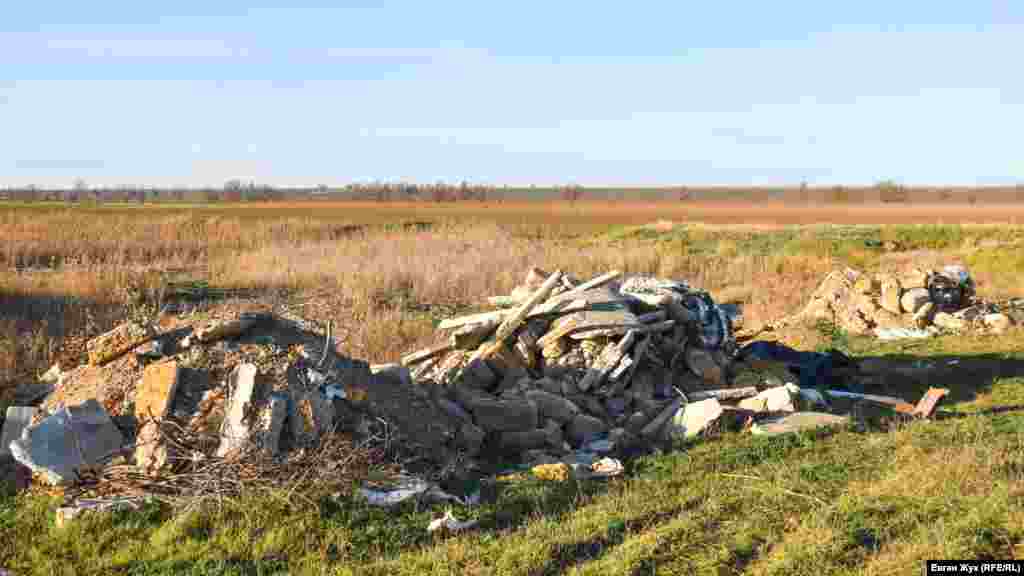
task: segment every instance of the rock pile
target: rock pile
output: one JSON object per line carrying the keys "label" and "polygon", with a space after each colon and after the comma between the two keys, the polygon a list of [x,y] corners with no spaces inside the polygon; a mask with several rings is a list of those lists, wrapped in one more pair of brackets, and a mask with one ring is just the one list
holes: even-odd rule
{"label": "rock pile", "polygon": [[948,266],[940,270],[914,269],[902,274],[885,273],[872,275],[850,269],[832,271],[814,292],[805,308],[797,315],[786,320],[831,320],[850,333],[883,335],[897,331],[915,330],[924,335],[942,332],[960,332],[968,330],[1000,334],[1014,324],[1012,317],[1002,312],[995,306],[976,297],[973,283],[967,271],[959,266]]}
{"label": "rock pile", "polygon": [[559,271],[549,274],[534,267],[512,294],[489,299],[504,309],[445,320],[438,328],[447,336],[443,344],[407,355],[402,363],[413,368],[413,377],[441,411],[456,424],[455,444],[473,457],[485,450],[530,456],[557,455],[580,449],[603,453],[657,440],[683,403],[682,395],[689,391],[724,387],[736,348],[730,317],[705,293],[682,282],[646,277],[624,278],[616,270],[583,283]]}

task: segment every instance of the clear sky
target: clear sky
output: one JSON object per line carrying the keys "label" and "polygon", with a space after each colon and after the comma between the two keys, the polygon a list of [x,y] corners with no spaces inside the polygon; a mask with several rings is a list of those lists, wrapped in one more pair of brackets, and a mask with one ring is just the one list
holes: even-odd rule
{"label": "clear sky", "polygon": [[390,2],[179,0],[172,2],[39,0],[3,3],[0,22],[0,185],[69,185],[78,177],[92,184],[219,185],[232,177],[279,185],[341,184],[363,180],[458,181],[505,184],[578,182],[584,184],[870,184],[886,178],[909,184],[999,184],[1024,182],[1024,1],[642,2],[638,1]]}

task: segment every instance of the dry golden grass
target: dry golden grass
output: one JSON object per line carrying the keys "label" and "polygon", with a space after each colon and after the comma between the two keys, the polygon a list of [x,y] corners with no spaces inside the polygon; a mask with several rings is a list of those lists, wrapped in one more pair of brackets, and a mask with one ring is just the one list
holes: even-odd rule
{"label": "dry golden grass", "polygon": [[[537,202],[492,204],[332,203],[239,204],[228,206],[140,208],[136,206],[67,207],[42,205],[9,205],[0,210],[0,268],[0,383],[9,384],[48,367],[68,334],[92,335],[124,317],[127,308],[155,304],[169,276],[203,280],[214,286],[285,290],[316,319],[343,327],[348,353],[376,361],[390,360],[432,339],[431,318],[482,303],[487,296],[509,292],[529,266],[565,270],[584,278],[612,269],[680,278],[746,305],[747,320],[756,324],[795,310],[840,254],[821,241],[821,227],[796,230],[787,224],[815,222],[920,222],[942,220],[986,221],[1016,218],[1019,206],[760,205],[580,202],[575,205]],[[1004,271],[1020,260],[998,247],[982,248],[978,243],[995,241],[988,232],[972,238],[956,227],[958,247],[968,260],[990,252],[991,265],[979,267],[979,280],[1008,292],[1016,285],[1017,277]],[[848,261],[871,261],[876,255],[853,244],[841,256]],[[959,254],[946,248],[927,255],[903,254],[930,263]],[[774,232],[789,234],[789,241],[774,241]]]}

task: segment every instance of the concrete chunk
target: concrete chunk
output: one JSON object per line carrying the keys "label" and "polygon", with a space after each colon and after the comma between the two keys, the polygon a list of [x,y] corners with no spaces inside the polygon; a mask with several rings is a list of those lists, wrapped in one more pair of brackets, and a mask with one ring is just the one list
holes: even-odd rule
{"label": "concrete chunk", "polygon": [[716,398],[710,398],[701,401],[690,403],[678,410],[673,417],[673,427],[672,434],[690,438],[694,437],[703,431],[712,423],[722,416],[723,408]]}
{"label": "concrete chunk", "polygon": [[549,418],[563,424],[571,421],[581,410],[569,400],[561,396],[557,396],[541,390],[531,390],[526,393],[526,397],[537,405],[540,417],[545,418]]}
{"label": "concrete chunk", "polygon": [[107,332],[89,341],[86,346],[88,354],[89,364],[94,365],[101,365],[113,360],[125,354],[134,348],[156,337],[158,332],[153,325],[134,322],[126,322]]}
{"label": "concrete chunk", "polygon": [[37,473],[43,474],[50,483],[56,485],[65,484],[75,479],[78,471],[97,465],[107,457],[117,453],[121,448],[123,437],[101,405],[94,399],[78,405],[62,408],[36,425],[24,428],[21,438],[10,443],[10,450],[15,459]]}
{"label": "concrete chunk", "polygon": [[250,405],[256,401],[254,397],[256,382],[257,366],[247,363],[238,365],[228,376],[228,385],[231,393],[224,420],[221,427],[221,440],[217,452],[217,456],[222,457],[243,448],[250,436],[251,428]]}
{"label": "concrete chunk", "polygon": [[640,432],[641,436],[647,439],[652,439],[657,437],[662,431],[669,420],[673,418],[675,414],[683,404],[683,398],[678,398],[664,409],[654,418],[647,423]]}
{"label": "concrete chunk", "polygon": [[173,402],[179,382],[180,370],[178,363],[174,360],[149,365],[144,370],[141,385],[136,389],[135,407],[136,417],[140,422],[150,418],[163,419],[167,417]]}
{"label": "concrete chunk", "polygon": [[576,415],[566,428],[566,434],[570,441],[578,445],[585,444],[596,439],[601,435],[607,432],[608,428],[606,424],[598,418],[581,413]]}
{"label": "concrete chunk", "polygon": [[538,427],[539,417],[537,405],[532,401],[525,399],[508,398],[502,399],[477,398],[472,401],[469,407],[473,415],[477,425],[486,431],[494,432],[521,431],[531,430]]}
{"label": "concrete chunk", "polygon": [[[739,408],[756,412],[794,412],[796,408],[793,400],[794,392],[790,387],[784,386],[780,386],[762,391],[756,396],[742,400],[738,405]],[[799,395],[799,389],[797,388],[795,394]]]}

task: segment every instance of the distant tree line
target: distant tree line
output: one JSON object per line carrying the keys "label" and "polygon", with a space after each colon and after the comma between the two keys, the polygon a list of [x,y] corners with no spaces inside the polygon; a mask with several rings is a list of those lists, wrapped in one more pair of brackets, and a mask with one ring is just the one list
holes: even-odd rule
{"label": "distant tree line", "polygon": [[354,183],[338,187],[323,185],[312,187],[277,187],[239,179],[229,180],[219,187],[185,188],[161,188],[145,186],[92,187],[79,178],[68,189],[31,186],[0,188],[0,200],[31,202],[101,203],[105,202],[128,203],[166,202],[213,203],[324,200],[337,201],[446,203],[455,202],[496,202],[534,200],[573,203],[584,201],[653,201],[688,202],[818,202],[843,204],[857,202],[905,203],[924,202],[956,203],[1001,202],[1024,202],[1024,184],[980,188],[962,187],[908,187],[891,180],[882,180],[871,186],[843,186],[813,187],[804,182],[796,186],[764,187],[693,187],[689,186],[634,188],[602,187],[586,188],[578,184],[515,187],[474,184],[468,182],[421,184],[398,182]]}

